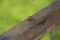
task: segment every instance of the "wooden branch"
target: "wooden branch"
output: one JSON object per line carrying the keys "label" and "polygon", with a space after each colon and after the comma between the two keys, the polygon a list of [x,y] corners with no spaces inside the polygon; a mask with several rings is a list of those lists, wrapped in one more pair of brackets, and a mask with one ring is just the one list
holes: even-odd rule
{"label": "wooden branch", "polygon": [[[19,25],[17,25],[13,28],[11,30],[9,30],[2,35],[1,35],[0,40],[32,40],[37,37],[38,35],[42,35],[42,37],[44,32],[46,32],[47,29],[53,26],[52,25],[55,25],[58,22],[60,21],[60,1],[56,1],[50,5],[49,7],[45,8],[35,14],[36,14],[23,21],[22,23],[20,23]],[[31,20],[35,18],[38,18],[39,20]],[[31,22],[33,23],[31,24]],[[32,25],[33,24],[33,25]]]}

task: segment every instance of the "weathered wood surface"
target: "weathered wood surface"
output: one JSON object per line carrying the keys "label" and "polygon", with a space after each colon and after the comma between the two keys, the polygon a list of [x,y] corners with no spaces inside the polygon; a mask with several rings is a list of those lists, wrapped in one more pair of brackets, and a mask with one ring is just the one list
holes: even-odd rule
{"label": "weathered wood surface", "polygon": [[[44,32],[46,32],[47,29],[53,26],[52,25],[55,25],[58,22],[60,21],[60,1],[57,1],[53,3],[49,7],[45,8],[35,14],[36,14],[30,17],[29,17],[28,19],[25,20],[21,23],[20,24],[15,26],[14,28],[12,28],[11,30],[8,30],[8,31],[1,35],[0,40],[32,40],[37,37],[38,35],[42,35],[42,37]],[[32,18],[38,18],[39,20],[31,20]],[[34,22],[31,24],[31,22]],[[29,19],[29,18],[31,18]],[[33,23],[34,23],[34,24]],[[33,25],[32,24],[33,24]]]}

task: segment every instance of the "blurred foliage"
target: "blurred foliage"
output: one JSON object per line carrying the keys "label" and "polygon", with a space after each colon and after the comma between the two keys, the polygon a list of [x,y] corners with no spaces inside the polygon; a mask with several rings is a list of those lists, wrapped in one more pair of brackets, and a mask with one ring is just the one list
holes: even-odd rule
{"label": "blurred foliage", "polygon": [[50,40],[51,36],[50,38],[50,32],[46,34],[41,40]]}
{"label": "blurred foliage", "polygon": [[55,32],[55,38],[54,36],[55,39],[53,40],[60,40],[60,23],[56,25]]}
{"label": "blurred foliage", "polygon": [[40,10],[45,7],[52,3],[54,0],[0,0],[0,34],[1,34],[5,32],[13,27],[17,24],[21,22],[27,18],[28,17],[32,15],[39,10]]}

